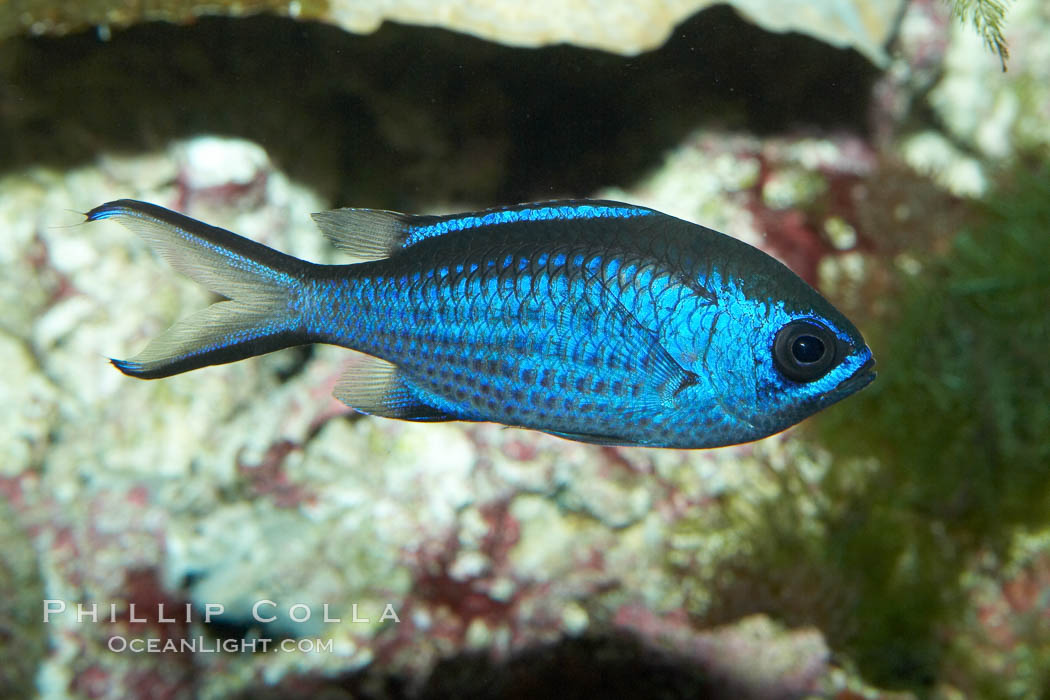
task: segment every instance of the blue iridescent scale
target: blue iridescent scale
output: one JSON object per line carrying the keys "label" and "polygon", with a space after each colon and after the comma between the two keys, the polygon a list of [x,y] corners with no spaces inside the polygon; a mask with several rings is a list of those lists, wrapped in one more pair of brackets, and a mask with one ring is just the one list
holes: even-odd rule
{"label": "blue iridescent scale", "polygon": [[[612,436],[623,433],[625,422],[648,434],[669,435],[675,428],[653,409],[671,403],[680,386],[700,383],[693,374],[674,364],[660,344],[662,330],[673,330],[676,316],[687,322],[710,304],[693,272],[675,269],[656,256],[661,247],[644,237],[644,226],[630,226],[614,234],[594,221],[579,217],[566,221],[499,223],[446,228],[461,230],[457,235],[424,240],[388,259],[357,265],[326,268],[309,287],[309,332],[325,342],[351,347],[397,364],[427,403],[459,418],[535,426],[557,432]],[[627,219],[638,222],[652,210],[636,209]]]}

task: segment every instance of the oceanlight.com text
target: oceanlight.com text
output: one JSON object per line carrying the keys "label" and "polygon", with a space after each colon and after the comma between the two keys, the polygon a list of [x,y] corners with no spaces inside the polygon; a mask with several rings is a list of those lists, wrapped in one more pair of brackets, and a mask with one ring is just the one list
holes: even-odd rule
{"label": "oceanlight.com text", "polygon": [[320,653],[331,653],[335,647],[332,639],[316,639],[312,638],[275,640],[270,638],[240,639],[213,639],[201,636],[192,638],[172,639],[146,638],[130,638],[118,635],[109,638],[107,645],[110,651],[118,653],[249,653],[278,651],[283,652]]}

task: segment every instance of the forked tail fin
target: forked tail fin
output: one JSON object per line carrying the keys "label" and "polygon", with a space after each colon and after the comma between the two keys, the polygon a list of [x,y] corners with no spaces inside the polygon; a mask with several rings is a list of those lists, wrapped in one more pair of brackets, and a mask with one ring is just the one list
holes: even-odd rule
{"label": "forked tail fin", "polygon": [[282,253],[223,229],[211,226],[156,205],[133,200],[118,200],[98,206],[86,214],[88,221],[112,219],[139,234],[163,255],[173,267],[213,291],[228,298],[176,323],[149,343],[145,350],[130,360],[111,360],[112,364],[128,375],[146,379],[165,377],[205,366],[231,362],[310,341],[300,329],[298,304],[301,286],[311,264]]}

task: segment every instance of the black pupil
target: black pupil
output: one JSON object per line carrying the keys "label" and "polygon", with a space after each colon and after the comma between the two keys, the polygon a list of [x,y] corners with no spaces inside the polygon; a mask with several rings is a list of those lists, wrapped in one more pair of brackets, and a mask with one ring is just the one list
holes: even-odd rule
{"label": "black pupil", "polygon": [[819,361],[823,356],[825,352],[825,347],[823,342],[815,336],[809,335],[801,335],[793,341],[791,348],[792,354],[799,363],[813,363]]}

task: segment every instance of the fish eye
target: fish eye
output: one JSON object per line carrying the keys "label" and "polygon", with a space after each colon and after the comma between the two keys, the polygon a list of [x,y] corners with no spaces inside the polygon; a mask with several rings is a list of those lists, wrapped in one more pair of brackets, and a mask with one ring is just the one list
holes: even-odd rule
{"label": "fish eye", "polygon": [[773,350],[774,363],[779,371],[790,380],[803,383],[814,381],[824,376],[836,363],[836,347],[835,336],[828,328],[813,320],[796,320],[788,323],[779,330],[774,339]]}
{"label": "fish eye", "polygon": [[794,359],[801,364],[810,364],[818,362],[823,357],[826,350],[822,341],[817,337],[810,335],[799,335],[793,341],[791,347],[791,352]]}

